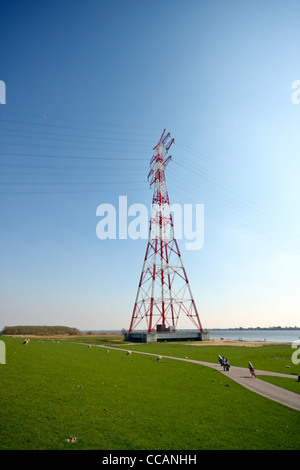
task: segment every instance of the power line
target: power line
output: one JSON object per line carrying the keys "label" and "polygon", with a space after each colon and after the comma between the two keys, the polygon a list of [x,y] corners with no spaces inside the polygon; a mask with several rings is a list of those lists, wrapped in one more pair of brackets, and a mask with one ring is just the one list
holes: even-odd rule
{"label": "power line", "polygon": [[113,158],[109,157],[93,157],[87,156],[83,157],[79,156],[61,155],[56,155],[34,154],[27,154],[16,152],[0,152],[0,155],[5,156],[15,156],[39,158],[48,158],[69,159],[91,160],[95,160],[124,161],[138,161],[143,162],[144,159],[138,158],[130,158],[126,157],[126,158],[117,157]]}
{"label": "power line", "polygon": [[115,137],[104,137],[85,135],[77,134],[79,133],[73,134],[64,133],[44,132],[34,130],[20,129],[13,129],[4,127],[0,127],[0,131],[13,132],[29,134],[37,135],[61,137],[66,138],[64,137],[69,137],[79,139],[86,139],[99,141],[104,142],[111,144],[120,143],[123,145],[125,144],[136,145],[142,145],[144,146],[148,144],[143,140],[126,139],[124,138],[118,139]]}
{"label": "power line", "polygon": [[49,115],[46,113],[36,114],[32,114],[16,112],[9,111],[1,109],[0,116],[3,114],[6,115],[6,114],[20,117],[20,116],[45,120],[56,121],[60,121],[76,123],[103,126],[107,127],[120,128],[124,129],[125,128],[129,129],[130,128],[134,128],[134,130],[140,129],[144,132],[153,132],[150,137],[155,139],[157,136],[157,129],[141,127],[136,125],[132,126],[132,125],[116,123],[115,120],[113,123],[94,121],[82,120],[58,117],[57,116]]}
{"label": "power line", "polygon": [[[101,186],[105,185],[120,184],[124,184],[124,181],[98,181],[94,182],[6,182],[0,182],[1,185],[8,186],[14,186],[18,185],[23,186],[31,185],[29,186],[40,185],[82,185],[80,184],[87,185],[85,184],[92,185],[101,185]],[[139,181],[126,181],[127,184],[138,184],[141,182]]]}
{"label": "power line", "polygon": [[[32,191],[5,192],[0,192],[1,195],[13,195],[40,194],[38,195],[47,194],[70,194],[91,193],[107,193],[107,189],[103,190],[100,189],[96,190],[89,190],[77,191],[79,190],[73,191],[37,191],[31,192]],[[121,189],[117,188],[119,189],[112,189],[109,191],[114,192],[124,192],[124,193],[128,191],[142,191],[145,189],[143,188],[125,189]]]}
{"label": "power line", "polygon": [[[229,175],[234,178],[234,183],[238,183],[243,184],[243,192],[250,190],[251,187],[255,192],[259,191],[264,197],[271,197],[274,204],[274,199],[278,201],[279,204],[282,203],[282,199],[277,196],[279,195],[271,191],[261,187],[253,178],[251,178],[244,173],[227,164],[218,161],[214,158],[202,152],[197,151],[189,146],[180,146],[187,154],[191,154],[200,158],[201,165],[201,169],[194,166],[195,173],[199,173],[204,171],[203,164],[209,165],[207,166],[214,168],[218,168],[222,172],[220,177],[223,183],[224,181],[224,173]],[[217,177],[214,172],[213,175],[214,181]],[[294,205],[294,201],[288,201],[293,205]],[[298,209],[298,206],[295,208]]]}
{"label": "power line", "polygon": [[29,147],[46,148],[66,150],[76,150],[100,152],[111,153],[132,153],[145,154],[149,155],[149,152],[145,150],[127,149],[105,148],[101,147],[97,148],[79,147],[78,146],[74,147],[67,146],[63,147],[58,145],[41,145],[30,143],[25,143],[23,142],[19,143],[15,141],[13,142],[4,142],[3,140],[2,145]]}
{"label": "power line", "polygon": [[[111,133],[125,135],[129,136],[130,135],[141,137],[146,137],[153,138],[153,135],[147,135],[139,133],[126,132],[122,131],[110,130],[105,129],[105,130],[89,128],[76,127],[64,126],[56,124],[41,123],[37,123],[21,121],[17,121],[4,119],[0,119],[1,122],[6,122],[6,123],[27,125],[44,127],[51,128],[57,128],[70,130],[92,132],[101,133]],[[150,143],[150,138],[149,141]]]}

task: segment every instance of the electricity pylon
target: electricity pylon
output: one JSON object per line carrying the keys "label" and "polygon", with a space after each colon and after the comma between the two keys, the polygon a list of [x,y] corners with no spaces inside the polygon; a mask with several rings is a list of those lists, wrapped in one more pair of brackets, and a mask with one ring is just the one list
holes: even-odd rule
{"label": "electricity pylon", "polygon": [[176,331],[180,314],[186,315],[201,333],[203,330],[183,263],[177,241],[174,235],[174,226],[170,206],[165,175],[165,169],[172,158],[168,153],[174,139],[164,130],[157,145],[153,148],[154,152],[150,162],[150,171],[148,175],[148,179],[153,187],[153,194],[151,216],[148,241],[129,330],[129,334],[140,325],[142,320],[146,320],[147,330],[151,334],[158,325],[161,331],[167,330]]}

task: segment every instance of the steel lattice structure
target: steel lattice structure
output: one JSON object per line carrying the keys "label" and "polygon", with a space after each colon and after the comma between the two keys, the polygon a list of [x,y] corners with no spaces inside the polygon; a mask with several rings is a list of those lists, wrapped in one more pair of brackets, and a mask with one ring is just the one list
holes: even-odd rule
{"label": "steel lattice structure", "polygon": [[153,187],[153,195],[149,233],[149,237],[147,247],[130,325],[129,334],[141,324],[142,320],[146,320],[147,330],[151,334],[158,325],[162,325],[162,329],[171,329],[176,331],[180,314],[185,314],[199,331],[203,331],[191,289],[183,263],[177,241],[174,235],[174,226],[170,206],[165,175],[165,169],[172,157],[168,153],[174,139],[164,130],[157,145],[153,149],[154,153],[150,162],[150,171],[148,175],[148,179]]}

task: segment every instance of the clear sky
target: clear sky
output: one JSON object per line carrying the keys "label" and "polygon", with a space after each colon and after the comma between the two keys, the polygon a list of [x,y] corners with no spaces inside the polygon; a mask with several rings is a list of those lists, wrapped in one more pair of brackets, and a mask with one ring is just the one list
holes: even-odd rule
{"label": "clear sky", "polygon": [[128,204],[143,203],[150,207],[152,196],[147,179],[152,151],[165,127],[176,140],[171,152],[173,159],[166,172],[171,203],[204,204],[204,247],[197,251],[186,251],[184,240],[180,241],[182,256],[204,328],[300,325],[300,252],[299,248],[300,216],[300,105],[292,101],[292,83],[300,78],[300,0],[187,0],[75,0],[28,1],[2,0],[1,5],[0,32],[0,79],[6,83],[6,104],[0,104],[0,310],[0,326],[22,324],[66,325],[83,329],[120,329],[129,327],[146,245],[146,240],[98,240],[96,208],[103,203],[118,204],[119,195],[128,196]]}

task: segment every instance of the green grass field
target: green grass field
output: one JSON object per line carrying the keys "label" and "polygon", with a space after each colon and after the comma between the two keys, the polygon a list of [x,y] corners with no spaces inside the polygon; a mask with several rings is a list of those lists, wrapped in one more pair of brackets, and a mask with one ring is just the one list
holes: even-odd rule
{"label": "green grass field", "polygon": [[[1,417],[0,449],[32,449],[173,450],[222,449],[300,449],[299,436],[299,412],[295,411],[250,392],[213,369],[194,364],[167,359],[157,362],[156,357],[134,354],[128,357],[122,348],[106,353],[106,348],[63,342],[33,339],[25,346],[20,338],[0,337],[6,343],[6,364],[0,365],[1,387],[0,401]],[[246,365],[250,359],[257,368],[287,372],[286,365],[293,366],[287,371],[296,374],[299,368],[291,363],[291,349],[286,346],[265,346],[260,348],[228,347],[220,349],[213,346],[193,346],[163,343],[163,344],[129,346],[133,350],[146,350],[150,352],[216,362],[219,352],[228,356],[232,365]],[[77,441],[71,444],[65,440],[69,437],[76,437]]]}

